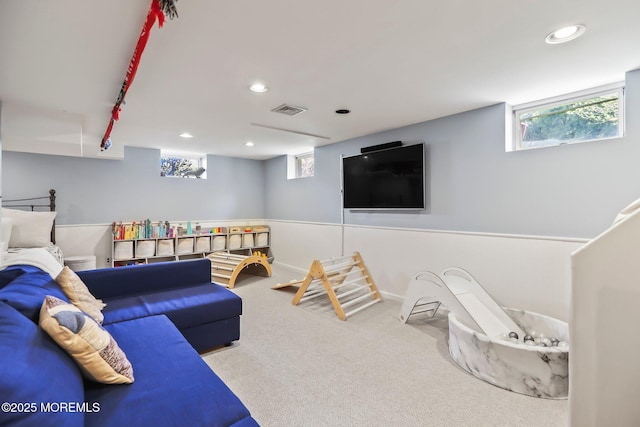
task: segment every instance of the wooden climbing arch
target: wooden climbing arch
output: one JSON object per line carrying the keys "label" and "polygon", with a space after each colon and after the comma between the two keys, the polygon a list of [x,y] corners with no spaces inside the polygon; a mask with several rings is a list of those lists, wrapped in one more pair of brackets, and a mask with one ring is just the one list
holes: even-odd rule
{"label": "wooden climbing arch", "polygon": [[266,258],[254,255],[247,256],[222,252],[216,252],[206,256],[211,262],[212,274],[212,281],[226,286],[230,289],[234,287],[239,275],[244,272],[252,274],[260,274],[270,278],[272,274],[271,267]]}

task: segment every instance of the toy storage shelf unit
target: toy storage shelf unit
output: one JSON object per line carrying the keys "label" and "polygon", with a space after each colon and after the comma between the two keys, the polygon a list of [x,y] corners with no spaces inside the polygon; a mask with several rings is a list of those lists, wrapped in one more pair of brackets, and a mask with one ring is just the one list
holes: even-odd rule
{"label": "toy storage shelf unit", "polygon": [[[111,262],[112,267],[158,262],[175,261],[206,257],[213,253],[225,252],[231,254],[266,257],[269,263],[274,260],[270,249],[270,227],[263,225],[257,226],[244,226],[216,227],[201,229],[198,233],[188,234],[172,237],[133,238],[122,239],[114,233]],[[134,223],[127,223],[122,226],[129,226]],[[133,232],[126,237],[133,237]]]}

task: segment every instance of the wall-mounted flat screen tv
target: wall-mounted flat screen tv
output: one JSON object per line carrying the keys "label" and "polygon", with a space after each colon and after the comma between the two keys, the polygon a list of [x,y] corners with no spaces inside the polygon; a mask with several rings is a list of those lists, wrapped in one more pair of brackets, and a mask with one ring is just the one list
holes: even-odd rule
{"label": "wall-mounted flat screen tv", "polygon": [[425,164],[424,143],[411,145],[371,152],[343,158],[343,205],[344,209],[377,210],[396,210],[407,209],[418,210],[425,209]]}

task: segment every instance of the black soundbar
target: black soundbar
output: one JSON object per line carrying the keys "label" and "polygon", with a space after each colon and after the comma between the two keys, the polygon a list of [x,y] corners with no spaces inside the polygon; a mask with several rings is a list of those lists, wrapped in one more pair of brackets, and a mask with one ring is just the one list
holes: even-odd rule
{"label": "black soundbar", "polygon": [[395,142],[391,142],[372,146],[364,147],[363,146],[360,150],[362,154],[370,152],[382,150],[402,146],[402,141],[393,141]]}

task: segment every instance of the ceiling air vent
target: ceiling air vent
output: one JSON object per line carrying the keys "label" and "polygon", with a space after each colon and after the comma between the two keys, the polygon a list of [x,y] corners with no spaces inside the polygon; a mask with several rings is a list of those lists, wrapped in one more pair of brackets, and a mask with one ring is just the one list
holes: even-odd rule
{"label": "ceiling air vent", "polygon": [[308,110],[305,108],[290,105],[284,104],[281,105],[271,110],[273,112],[274,112],[291,116],[294,116],[304,112]]}

